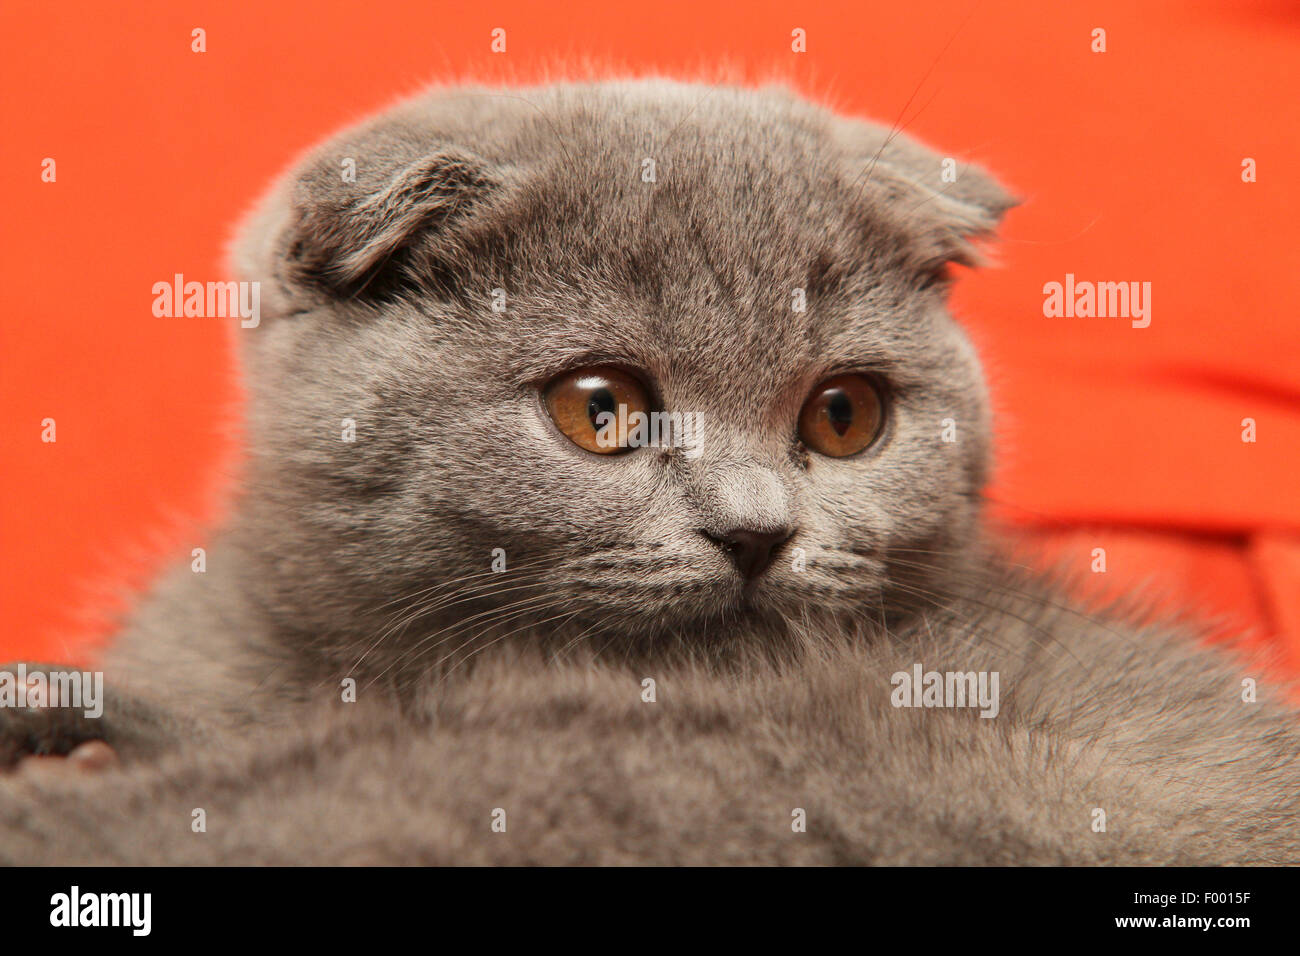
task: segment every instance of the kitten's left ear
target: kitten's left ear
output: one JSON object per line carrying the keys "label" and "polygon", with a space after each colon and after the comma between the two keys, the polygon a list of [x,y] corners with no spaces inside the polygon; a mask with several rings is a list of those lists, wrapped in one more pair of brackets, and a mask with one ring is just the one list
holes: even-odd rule
{"label": "kitten's left ear", "polygon": [[1019,203],[984,169],[951,156],[944,156],[903,135],[877,125],[853,121],[841,123],[837,131],[850,159],[847,170],[872,214],[898,225],[913,241],[913,252],[922,268],[938,267],[947,261],[976,266],[984,260],[970,240],[992,234],[1007,211]]}

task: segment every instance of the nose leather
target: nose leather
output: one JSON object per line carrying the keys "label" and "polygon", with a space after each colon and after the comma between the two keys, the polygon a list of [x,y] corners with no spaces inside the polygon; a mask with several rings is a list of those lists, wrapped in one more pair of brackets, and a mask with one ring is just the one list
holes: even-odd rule
{"label": "nose leather", "polygon": [[780,545],[791,537],[793,531],[786,529],[770,532],[738,528],[719,534],[702,532],[727,551],[741,575],[748,581],[753,580],[762,574],[770,565]]}

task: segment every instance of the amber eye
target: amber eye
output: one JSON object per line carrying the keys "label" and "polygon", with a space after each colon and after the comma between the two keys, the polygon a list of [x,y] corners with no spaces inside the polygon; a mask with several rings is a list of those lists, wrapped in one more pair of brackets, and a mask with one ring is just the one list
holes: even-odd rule
{"label": "amber eye", "polygon": [[645,387],[631,374],[610,366],[595,366],[565,373],[550,382],[544,390],[545,405],[554,423],[565,435],[582,448],[598,454],[613,454],[631,450],[626,437],[635,428],[636,420],[628,421],[635,412],[646,416],[650,411],[650,401]]}
{"label": "amber eye", "polygon": [[799,433],[803,443],[816,452],[832,457],[845,457],[863,450],[877,438],[882,428],[884,418],[882,401],[879,392],[867,376],[847,373],[827,379],[814,388],[800,414]]}

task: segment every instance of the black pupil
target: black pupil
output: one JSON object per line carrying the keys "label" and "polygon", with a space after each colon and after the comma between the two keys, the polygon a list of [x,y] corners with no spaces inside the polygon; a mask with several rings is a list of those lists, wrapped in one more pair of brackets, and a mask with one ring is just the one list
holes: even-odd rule
{"label": "black pupil", "polygon": [[615,399],[609,389],[602,387],[592,391],[588,399],[587,412],[594,428],[598,430],[602,426],[597,421],[597,417],[603,412],[615,413],[616,409]]}
{"label": "black pupil", "polygon": [[846,393],[841,389],[834,389],[829,392],[826,408],[827,415],[831,425],[839,436],[844,436],[852,424],[853,410],[851,401]]}

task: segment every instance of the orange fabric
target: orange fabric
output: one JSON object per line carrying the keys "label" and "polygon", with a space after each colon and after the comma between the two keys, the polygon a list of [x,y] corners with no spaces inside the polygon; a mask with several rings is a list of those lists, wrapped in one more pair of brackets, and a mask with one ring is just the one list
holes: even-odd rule
{"label": "orange fabric", "polygon": [[1293,673],[1300,674],[1300,535],[1271,532],[1264,532],[1253,537],[1250,545],[1251,565],[1263,583],[1264,598],[1267,615],[1265,622],[1266,633],[1275,635],[1283,659]]}
{"label": "orange fabric", "polygon": [[[1056,546],[1090,553],[1095,534],[1109,543],[1106,587],[1133,587],[1150,578],[1215,614],[1232,614],[1300,665],[1300,335],[1297,249],[1300,14],[1287,0],[1102,0],[1084,5],[965,0],[840,0],[803,7],[780,0],[659,2],[645,9],[595,0],[504,0],[486,7],[407,0],[372,14],[351,4],[190,5],[164,0],[119,4],[9,0],[0,7],[5,148],[0,155],[6,198],[0,331],[3,470],[0,500],[0,657],[77,657],[110,628],[107,612],[88,617],[74,608],[116,609],[129,589],[203,542],[193,525],[213,520],[232,444],[224,421],[239,395],[231,374],[232,331],[215,320],[153,318],[150,286],[175,274],[215,280],[230,225],[281,165],[324,133],[431,79],[468,75],[532,80],[585,56],[631,69],[687,74],[725,58],[750,80],[775,73],[844,110],[874,116],[994,170],[1027,202],[1008,217],[999,268],[963,277],[954,304],[984,352],[997,402],[1002,462],[992,494],[1007,519],[1060,536]],[[1152,325],[1136,330],[1123,319],[1045,318],[1042,287],[1071,273],[1081,280],[1152,282]],[[507,29],[507,54],[490,52],[490,30]],[[40,442],[41,421],[57,419],[57,443]],[[807,31],[807,54],[790,52],[793,28]],[[190,52],[193,28],[207,30],[207,53]],[[40,181],[43,158],[57,160],[57,182]],[[1242,419],[1257,421],[1258,441],[1241,442]],[[1256,160],[1258,182],[1241,181],[1244,158]],[[1093,29],[1106,30],[1107,52],[1091,52]]]}
{"label": "orange fabric", "polygon": [[[1027,529],[1026,536],[1052,566],[1074,571],[1080,595],[1105,603],[1139,590],[1153,611],[1208,626],[1210,637],[1238,641],[1244,652],[1258,652],[1287,674],[1300,675],[1300,537],[1267,531],[1247,536],[1221,536],[1187,532],[1141,530],[1111,525],[1064,529]],[[1104,550],[1104,572],[1097,563],[1095,549]]]}

